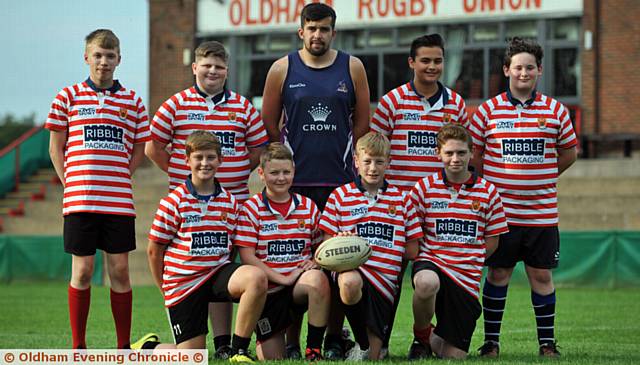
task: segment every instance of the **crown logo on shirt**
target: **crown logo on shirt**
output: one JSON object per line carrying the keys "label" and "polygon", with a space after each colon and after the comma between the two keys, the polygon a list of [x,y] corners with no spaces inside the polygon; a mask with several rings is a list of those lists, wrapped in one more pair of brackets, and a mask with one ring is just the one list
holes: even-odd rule
{"label": "crown logo on shirt", "polygon": [[300,230],[304,230],[306,228],[306,224],[304,220],[303,219],[299,219],[298,222],[298,229]]}
{"label": "crown logo on shirt", "polygon": [[388,208],[388,214],[391,216],[395,216],[396,212],[396,207],[392,205],[391,204]]}
{"label": "crown logo on shirt", "polygon": [[229,112],[228,115],[228,120],[232,122],[235,122],[237,117],[236,112]]}
{"label": "crown logo on shirt", "polygon": [[119,117],[121,120],[125,120],[127,117],[127,113],[128,115],[127,109],[123,107],[122,106],[119,110]]}
{"label": "crown logo on shirt", "polygon": [[450,123],[451,119],[451,118],[450,114],[444,113],[443,116],[443,123],[445,124]]}
{"label": "crown logo on shirt", "polygon": [[541,129],[545,129],[546,127],[547,122],[545,118],[538,118],[537,122],[538,124],[538,128]]}
{"label": "crown logo on shirt", "polygon": [[329,107],[325,106],[318,102],[317,106],[312,106],[308,111],[308,112],[311,116],[312,117],[314,122],[325,122],[331,111]]}
{"label": "crown logo on shirt", "polygon": [[225,212],[221,212],[220,219],[222,222],[226,222],[227,220],[227,213]]}

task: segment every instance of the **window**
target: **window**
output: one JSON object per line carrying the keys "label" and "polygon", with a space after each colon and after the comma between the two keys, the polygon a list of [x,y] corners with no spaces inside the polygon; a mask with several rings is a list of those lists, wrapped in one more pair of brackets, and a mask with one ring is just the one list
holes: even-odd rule
{"label": "window", "polygon": [[377,102],[379,97],[378,90],[379,90],[378,83],[378,68],[379,70],[378,55],[361,55],[357,56],[362,62],[364,66],[366,72],[369,85],[370,93],[370,98],[371,102]]}
{"label": "window", "polygon": [[508,79],[504,75],[503,69],[504,57],[505,50],[502,48],[500,49],[491,49],[489,52],[489,67],[488,88],[489,90],[487,98],[489,98],[506,91],[508,84]]}
{"label": "window", "polygon": [[506,25],[506,39],[510,39],[514,37],[531,38],[537,38],[537,29],[535,21],[520,21],[516,22],[508,22]]}
{"label": "window", "polygon": [[567,48],[565,49],[555,49],[553,53],[553,68],[554,74],[553,95],[558,96],[574,96],[578,94],[578,82],[580,71],[580,66],[577,48]]}
{"label": "window", "polygon": [[463,52],[462,63],[462,69],[460,74],[454,84],[454,89],[466,99],[483,99],[483,66],[484,68],[483,54],[483,50],[468,50]]}
{"label": "window", "polygon": [[411,80],[413,76],[412,69],[409,68],[408,61],[409,53],[405,53],[385,54],[383,58],[384,65],[383,84],[383,89],[382,94],[384,95],[389,91]]}
{"label": "window", "polygon": [[481,23],[474,26],[473,36],[473,41],[478,42],[494,41],[499,39],[499,25],[492,23]]}

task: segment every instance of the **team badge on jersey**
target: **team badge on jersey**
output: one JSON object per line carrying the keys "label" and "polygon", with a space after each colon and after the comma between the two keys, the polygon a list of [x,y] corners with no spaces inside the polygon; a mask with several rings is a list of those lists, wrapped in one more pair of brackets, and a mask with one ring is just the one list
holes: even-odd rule
{"label": "team badge on jersey", "polygon": [[388,214],[391,216],[395,216],[396,212],[396,207],[392,205],[389,205],[388,210]]}
{"label": "team badge on jersey", "polygon": [[227,220],[227,213],[225,212],[221,212],[220,219],[222,222],[226,222]]}
{"label": "team badge on jersey", "polygon": [[348,93],[348,89],[345,82],[344,81],[340,81],[338,84],[337,90],[336,91],[344,93]]}
{"label": "team badge on jersey", "polygon": [[229,112],[228,115],[228,120],[231,122],[235,122],[237,117],[236,112]]}
{"label": "team badge on jersey", "polygon": [[119,110],[119,117],[121,120],[125,120],[127,117],[128,113],[126,108],[122,107]]}
{"label": "team badge on jersey", "polygon": [[472,211],[474,212],[478,212],[480,209],[480,201],[476,200],[473,200],[471,206]]}
{"label": "team badge on jersey", "polygon": [[547,122],[545,118],[538,118],[537,122],[538,124],[538,128],[541,129],[545,129],[547,124]]}
{"label": "team badge on jersey", "polygon": [[446,124],[451,122],[451,118],[450,114],[444,113],[443,116],[443,123]]}
{"label": "team badge on jersey", "polygon": [[299,219],[298,222],[298,229],[300,230],[304,230],[306,226],[305,221],[303,219]]}

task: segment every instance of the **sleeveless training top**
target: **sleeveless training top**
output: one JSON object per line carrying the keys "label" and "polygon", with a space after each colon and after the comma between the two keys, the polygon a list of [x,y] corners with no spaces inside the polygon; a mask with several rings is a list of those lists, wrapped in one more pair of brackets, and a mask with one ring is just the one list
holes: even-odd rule
{"label": "sleeveless training top", "polygon": [[298,51],[288,54],[288,72],[282,88],[282,95],[285,112],[285,121],[282,135],[283,141],[293,150],[296,171],[293,186],[339,186],[354,181],[352,134],[352,118],[355,101],[355,93],[349,70],[349,55],[339,51],[333,64],[327,67],[318,69],[307,67],[299,56]]}

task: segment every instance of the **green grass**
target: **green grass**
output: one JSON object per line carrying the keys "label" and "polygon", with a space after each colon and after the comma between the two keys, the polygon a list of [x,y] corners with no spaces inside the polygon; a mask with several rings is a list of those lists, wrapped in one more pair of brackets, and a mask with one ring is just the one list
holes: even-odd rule
{"label": "green grass", "polygon": [[[568,364],[640,364],[640,289],[619,289],[615,290],[562,288],[558,290],[556,336],[561,347],[562,357],[557,363]],[[0,285],[0,348],[70,348],[70,332],[68,323],[66,283],[15,283],[11,285]],[[529,290],[524,287],[511,287],[502,331],[500,363],[515,364],[548,363],[537,357],[537,345],[534,315],[531,307]],[[134,292],[134,302],[132,340],[148,332],[156,332],[166,341],[172,339],[159,290],[153,287],[135,287]],[[108,287],[93,287],[87,335],[88,345],[93,348],[115,348],[115,332],[110,309]],[[391,341],[392,362],[402,362],[412,338],[412,317],[410,304],[411,286],[406,284]],[[491,360],[477,359],[475,350],[482,342],[482,322],[478,321],[476,332],[472,341],[471,354],[466,364],[486,364]]]}

